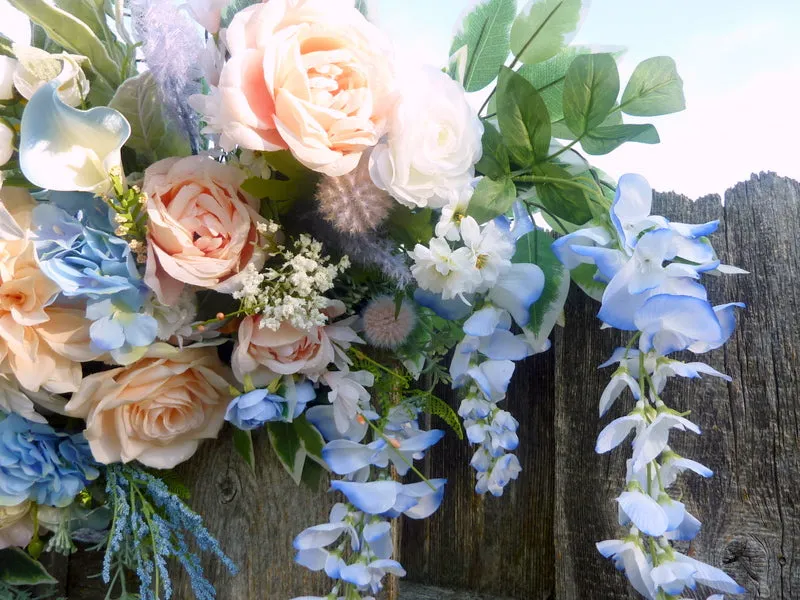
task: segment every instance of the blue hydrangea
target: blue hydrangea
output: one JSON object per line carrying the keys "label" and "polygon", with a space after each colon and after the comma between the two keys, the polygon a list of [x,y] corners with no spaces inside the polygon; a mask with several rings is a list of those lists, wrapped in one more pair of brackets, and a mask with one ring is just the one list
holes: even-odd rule
{"label": "blue hydrangea", "polygon": [[69,505],[77,494],[99,475],[88,444],[82,433],[72,434],[57,432],[48,425],[29,421],[16,414],[12,414],[0,422],[0,505],[15,505],[30,499],[39,504],[62,507]]}
{"label": "blue hydrangea", "polygon": [[304,381],[289,388],[285,388],[282,395],[271,393],[266,389],[256,389],[236,397],[229,405],[226,414],[225,419],[241,430],[252,430],[261,427],[267,422],[286,421],[296,418],[304,411],[306,406],[315,396],[315,392],[311,382]]}
{"label": "blue hydrangea", "polygon": [[89,333],[95,350],[110,353],[117,362],[128,362],[134,348],[148,346],[156,337],[157,323],[153,317],[141,312],[150,293],[137,267],[136,260],[127,241],[114,235],[114,222],[109,207],[101,200],[87,193],[50,192],[46,202],[35,207],[32,217],[35,245],[42,271],[60,287],[64,296],[85,299],[87,303],[87,318],[95,322]]}

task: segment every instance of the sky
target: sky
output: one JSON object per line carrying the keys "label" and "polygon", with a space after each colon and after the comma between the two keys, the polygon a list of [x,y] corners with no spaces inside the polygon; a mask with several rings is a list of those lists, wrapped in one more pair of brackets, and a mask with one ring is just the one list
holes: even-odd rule
{"label": "sky", "polygon": [[[627,144],[607,156],[591,158],[592,162],[615,177],[630,171],[640,173],[659,191],[673,190],[695,198],[710,193],[720,193],[754,173],[767,169],[800,180],[800,115],[800,0],[597,0],[593,1],[575,43],[628,48],[619,66],[624,83],[638,62],[651,56],[668,55],[674,58],[685,84],[687,111],[653,119],[663,141],[657,145]],[[372,19],[393,39],[398,54],[411,61],[445,65],[452,35],[472,2],[468,0],[368,0]],[[12,17],[5,0],[0,0],[0,32],[19,35],[25,23]]]}

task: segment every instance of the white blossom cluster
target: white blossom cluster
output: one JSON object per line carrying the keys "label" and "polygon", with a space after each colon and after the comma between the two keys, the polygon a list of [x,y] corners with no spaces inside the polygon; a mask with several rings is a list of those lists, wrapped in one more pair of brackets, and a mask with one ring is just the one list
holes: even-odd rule
{"label": "white blossom cluster", "polygon": [[[346,255],[337,263],[333,263],[329,257],[322,254],[322,244],[307,234],[301,234],[289,248],[279,244],[273,254],[273,260],[260,272],[250,263],[241,274],[241,289],[232,295],[241,302],[241,310],[248,314],[261,314],[259,325],[276,331],[285,321],[298,329],[305,330],[326,324],[327,318],[323,310],[329,306],[330,301],[324,294],[334,287],[335,278],[351,264]],[[262,226],[266,233],[275,233],[277,224],[270,222]]]}

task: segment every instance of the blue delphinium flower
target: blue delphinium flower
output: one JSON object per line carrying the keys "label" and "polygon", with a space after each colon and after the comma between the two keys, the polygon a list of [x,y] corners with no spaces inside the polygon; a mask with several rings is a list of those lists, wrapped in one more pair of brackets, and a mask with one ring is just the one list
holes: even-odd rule
{"label": "blue delphinium flower", "polygon": [[284,394],[272,393],[265,389],[256,389],[245,393],[233,399],[229,405],[224,419],[242,430],[252,430],[261,427],[268,422],[283,421],[291,421],[303,413],[308,402],[314,399],[316,394],[312,384],[307,380],[290,386],[284,386],[279,391]]}
{"label": "blue delphinium flower", "polygon": [[100,475],[83,434],[71,434],[57,432],[46,424],[31,422],[16,414],[11,414],[0,422],[0,505],[15,505],[30,499],[39,504],[61,507],[69,505],[77,494]]}
{"label": "blue delphinium flower", "polygon": [[136,259],[127,241],[114,234],[114,222],[108,205],[90,194],[49,192],[48,202],[39,205],[33,210],[32,221],[35,246],[43,272],[60,287],[64,296],[71,298],[81,298],[87,300],[87,318],[94,321],[90,334],[93,346],[97,351],[110,352],[116,362],[128,363],[139,356],[135,349],[148,346],[156,338],[157,322],[153,317],[142,312],[150,293],[137,267]]}

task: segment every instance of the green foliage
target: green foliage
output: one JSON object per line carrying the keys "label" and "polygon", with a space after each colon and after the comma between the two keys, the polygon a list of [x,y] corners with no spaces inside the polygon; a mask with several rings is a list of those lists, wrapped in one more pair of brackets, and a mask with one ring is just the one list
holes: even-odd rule
{"label": "green foliage", "polygon": [[440,398],[430,393],[425,393],[412,400],[417,407],[424,412],[442,419],[453,431],[460,440],[464,440],[464,433],[459,415],[449,404]]}
{"label": "green foliage", "polygon": [[511,49],[518,60],[526,64],[536,64],[551,58],[558,53],[571,41],[581,24],[583,13],[582,8],[583,0],[532,0],[521,12],[514,22],[511,31]]}
{"label": "green foliage", "polygon": [[615,60],[609,53],[577,56],[570,66],[565,79],[563,96],[564,122],[574,134],[579,137],[603,124],[616,103],[620,87],[619,76]]}
{"label": "green foliage", "polygon": [[598,271],[597,266],[590,264],[581,264],[570,272],[571,279],[578,285],[580,289],[590,297],[597,301],[601,301],[606,285],[595,280],[594,277]]}
{"label": "green foliage", "polygon": [[459,31],[453,40],[450,51],[452,67],[450,73],[454,78],[461,81],[468,92],[473,92],[485,88],[497,77],[498,71],[505,62],[509,54],[509,36],[511,24],[516,14],[515,0],[483,0],[466,16]]}
{"label": "green foliage", "polygon": [[262,214],[269,218],[276,218],[289,212],[296,201],[309,198],[313,195],[319,176],[302,165],[288,151],[261,153],[273,171],[271,179],[249,178],[243,184],[241,189],[262,200]]}
{"label": "green foliage", "polygon": [[484,177],[479,182],[469,203],[467,213],[481,223],[486,222],[497,216],[506,212],[513,204],[517,196],[515,183],[508,177],[497,181],[488,177]]}
{"label": "green foliage", "polygon": [[48,37],[67,50],[72,53],[86,56],[90,62],[91,70],[104,80],[105,85],[113,90],[121,83],[123,76],[121,65],[116,62],[109,53],[108,47],[89,26],[77,17],[62,9],[49,3],[45,0],[9,0],[11,4],[29,17],[32,22],[42,27]]}
{"label": "green foliage", "polygon": [[533,176],[544,179],[536,182],[536,190],[539,201],[549,213],[574,224],[581,224],[591,219],[592,213],[590,206],[591,201],[587,194],[587,190],[582,182],[574,180],[566,169],[554,163],[546,163],[533,168]]}
{"label": "green foliage", "polygon": [[510,174],[510,165],[508,152],[503,144],[502,136],[495,126],[487,120],[484,124],[484,130],[482,138],[482,146],[483,150],[481,160],[475,165],[478,172],[494,179],[502,179]]}
{"label": "green foliage", "polygon": [[189,141],[176,129],[166,113],[165,108],[158,95],[158,87],[151,73],[147,71],[123,82],[108,105],[123,114],[131,125],[131,136],[125,144],[138,154],[144,166],[164,158],[173,157],[188,156],[191,152]]}
{"label": "green foliage", "polygon": [[661,142],[655,127],[651,124],[619,124],[608,126],[601,126],[594,129],[581,138],[581,145],[586,153],[594,155],[607,154],[626,142],[637,142],[649,144],[655,144]]}
{"label": "green foliage", "polygon": [[497,117],[503,141],[513,161],[520,166],[527,167],[545,158],[548,153],[551,136],[550,118],[545,104],[532,84],[510,69],[504,67],[500,73],[497,90]]}
{"label": "green foliage", "polygon": [[234,427],[233,438],[234,447],[239,455],[245,460],[246,464],[250,467],[251,471],[255,472],[255,456],[253,442],[251,432],[235,428]]}
{"label": "green foliage", "polygon": [[517,249],[512,261],[516,263],[530,263],[538,265],[542,269],[545,279],[545,285],[539,299],[530,306],[530,321],[525,327],[533,336],[532,344],[536,350],[542,350],[546,345],[547,339],[561,314],[568,295],[570,280],[569,272],[554,254],[551,248],[553,238],[545,232],[535,229],[524,236],[517,242]]}
{"label": "green foliage", "polygon": [[11,547],[0,551],[0,582],[13,586],[48,584],[54,584],[58,581],[52,577],[41,564],[19,548]]}
{"label": "green foliage", "polygon": [[433,235],[433,212],[429,208],[413,211],[407,207],[396,203],[392,210],[386,223],[389,235],[407,248],[412,248],[418,243],[427,243]]}
{"label": "green foliage", "polygon": [[[298,485],[304,480],[304,473],[305,469],[311,469],[313,475],[314,468],[308,460],[313,461],[319,465],[326,467],[321,455],[324,440],[318,430],[302,416],[290,423],[282,422],[267,423],[268,436],[276,455],[287,472]],[[317,478],[311,477],[312,482]]]}
{"label": "green foliage", "polygon": [[231,0],[222,10],[220,14],[220,28],[227,28],[236,14],[242,10],[252,5],[259,3],[261,0]]}
{"label": "green foliage", "polygon": [[364,15],[364,17],[368,19],[369,17],[368,5],[366,0],[356,0],[355,4],[355,8]]}
{"label": "green foliage", "polygon": [[685,100],[683,92],[683,82],[678,74],[674,60],[669,57],[652,57],[641,62],[634,71],[624,91],[621,102],[621,108],[628,114],[636,116],[655,116],[678,112],[685,109]]}

